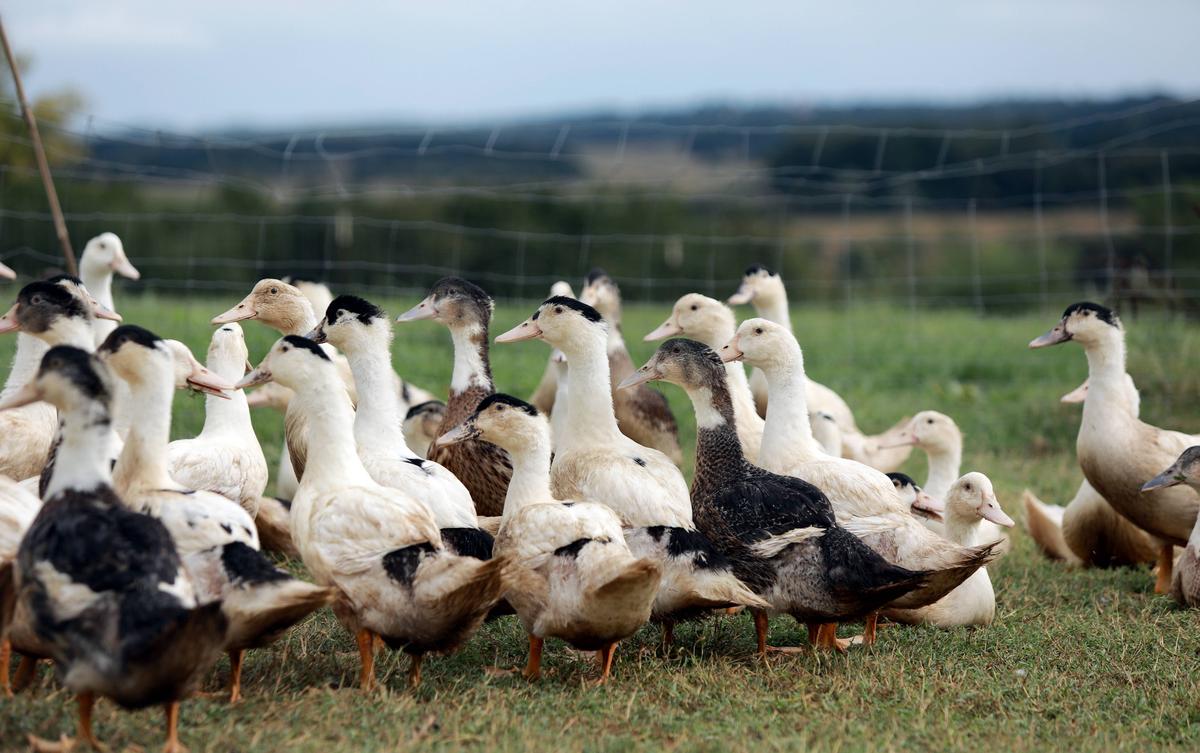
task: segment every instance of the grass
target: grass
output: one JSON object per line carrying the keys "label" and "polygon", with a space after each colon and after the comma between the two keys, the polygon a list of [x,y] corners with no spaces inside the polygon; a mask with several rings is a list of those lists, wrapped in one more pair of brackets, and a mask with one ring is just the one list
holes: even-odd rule
{"label": "grass", "polygon": [[[679,628],[673,657],[657,654],[658,631],[648,627],[619,648],[614,680],[604,688],[586,687],[592,661],[551,644],[546,659],[548,674],[539,684],[488,675],[485,666],[515,667],[524,660],[525,639],[513,620],[487,626],[459,654],[427,660],[423,686],[405,691],[403,656],[382,654],[378,668],[384,690],[368,698],[355,689],[358,653],[329,613],[319,614],[268,650],[250,652],[244,677],[246,700],[234,708],[213,700],[194,700],[183,706],[183,740],[195,751],[565,750],[624,750],[630,747],[691,750],[820,750],[967,749],[1028,750],[1195,749],[1200,742],[1200,618],[1153,594],[1148,570],[1073,571],[1043,560],[1018,526],[1012,553],[991,569],[999,603],[996,625],[980,630],[888,627],[877,646],[841,657],[806,655],[761,663],[752,658],[753,632],[748,616],[724,617]],[[1087,367],[1077,345],[1030,353],[1024,345],[1054,323],[1058,311],[984,320],[960,311],[911,314],[907,310],[858,308],[850,311],[798,310],[797,329],[813,377],[839,390],[868,430],[882,430],[903,414],[931,407],[955,416],[966,436],[964,469],[988,472],[1007,511],[1020,520],[1020,491],[1029,486],[1047,501],[1066,502],[1081,480],[1072,449],[1079,408],[1059,405],[1056,398],[1082,381]],[[1200,348],[1200,328],[1182,321],[1145,318],[1130,323],[1130,370],[1142,391],[1143,418],[1172,428],[1200,428],[1200,381],[1191,367]],[[52,738],[73,730],[73,704],[44,672],[39,686],[11,701],[0,701],[0,749],[17,749],[26,731]],[[187,342],[201,356],[211,330],[206,321],[233,301],[143,299],[122,301],[125,318]],[[398,325],[395,361],[402,375],[437,392],[445,391],[451,368],[449,336],[434,323]],[[116,750],[158,748],[163,737],[159,710],[128,713],[102,701],[96,716],[98,734]],[[495,346],[492,361],[499,389],[524,396],[537,384],[548,352],[542,343]],[[627,310],[625,330],[639,364],[653,351],[639,339],[669,313],[661,305]],[[176,402],[175,435],[192,436],[203,423],[203,401],[182,396]],[[283,420],[270,412],[255,417],[269,460],[277,458]],[[689,449],[694,435],[691,407],[679,390],[666,387]],[[799,644],[804,632],[787,618],[772,620],[772,642]],[[532,304],[498,308],[495,331],[507,328],[532,312]],[[251,322],[246,325],[253,361],[262,356],[274,337]],[[207,688],[220,688],[228,670],[222,661]],[[915,455],[906,470],[923,479],[924,460]],[[413,302],[386,301],[393,313]]]}

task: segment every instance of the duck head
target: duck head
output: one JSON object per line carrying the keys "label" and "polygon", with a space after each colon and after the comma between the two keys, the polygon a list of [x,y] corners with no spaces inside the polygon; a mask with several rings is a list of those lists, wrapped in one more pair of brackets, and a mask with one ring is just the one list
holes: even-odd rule
{"label": "duck head", "polygon": [[234,384],[214,373],[198,362],[187,346],[177,340],[164,340],[152,332],[136,325],[122,325],[111,332],[97,350],[97,356],[117,375],[133,385],[155,380],[169,380],[174,389],[187,389],[228,399],[226,392],[235,389]]}
{"label": "duck head", "polygon": [[945,505],[945,516],[969,523],[987,520],[1004,527],[1014,527],[1014,522],[1002,509],[996,497],[990,479],[982,473],[972,472],[964,475],[953,484],[946,496]]}
{"label": "duck head", "polygon": [[212,334],[206,355],[206,365],[226,380],[233,384],[252,368],[248,360],[249,355],[243,329],[237,322],[220,325]]}
{"label": "duck head", "polygon": [[649,361],[617,385],[619,389],[627,389],[654,380],[665,381],[679,386],[690,392],[712,387],[725,379],[725,371],[721,360],[713,350],[702,343],[688,339],[676,338],[661,344]]}
{"label": "duck head", "polygon": [[219,325],[251,319],[255,319],[272,328],[282,332],[294,331],[298,326],[307,326],[314,317],[312,305],[299,289],[279,279],[268,278],[259,281],[245,298],[235,306],[210,320],[213,325]]}
{"label": "duck head", "polygon": [[1081,302],[1070,305],[1065,311],[1059,323],[1047,332],[1029,343],[1029,347],[1033,349],[1047,347],[1069,341],[1075,340],[1086,346],[1097,343],[1116,334],[1123,333],[1123,328],[1120,320],[1115,311],[1101,305],[1089,302]]}
{"label": "duck head", "polygon": [[440,436],[436,441],[436,446],[444,446],[478,438],[496,445],[508,451],[517,452],[533,443],[549,443],[549,424],[531,404],[506,394],[494,393],[481,401],[475,412],[460,425]]}
{"label": "duck head", "polygon": [[307,338],[290,334],[282,338],[275,343],[259,365],[237,383],[234,387],[242,389],[274,381],[286,388],[294,390],[310,385],[314,377],[323,370],[330,370],[334,368],[331,359],[318,344]]}
{"label": "duck head", "polygon": [[16,302],[0,320],[0,333],[19,331],[35,336],[51,345],[86,343],[94,317],[120,321],[120,316],[97,303],[78,278],[60,275],[49,280],[32,282],[21,289]]}
{"label": "duck head", "polygon": [[717,352],[723,362],[741,361],[767,371],[775,367],[783,367],[795,360],[799,354],[799,346],[794,337],[786,328],[762,318],[752,318],[743,322],[738,328],[733,338]]}
{"label": "duck head", "polygon": [[916,446],[933,453],[961,451],[963,438],[960,429],[951,417],[936,411],[922,411],[914,416],[903,430],[898,435],[895,442],[886,446]]}
{"label": "duck head", "polygon": [[405,441],[413,452],[422,457],[427,456],[428,448],[437,438],[446,413],[446,404],[439,400],[431,400],[411,407],[407,412],[402,425]]}
{"label": "duck head", "polygon": [[435,283],[428,294],[421,302],[398,317],[397,322],[407,322],[432,319],[452,329],[463,329],[471,327],[485,326],[489,323],[494,307],[494,301],[482,288],[462,278],[456,277],[445,277]]}
{"label": "duck head", "polygon": [[14,409],[37,401],[45,401],[54,405],[60,412],[67,413],[98,403],[108,410],[113,392],[113,378],[106,367],[93,355],[82,349],[72,346],[56,346],[49,349],[43,357],[36,376],[20,389],[0,403],[0,410]]}
{"label": "duck head", "polygon": [[385,310],[366,300],[355,296],[343,295],[332,300],[325,309],[323,317],[307,337],[317,343],[328,343],[348,353],[359,351],[379,341],[383,341],[385,349],[392,336],[391,324]]}
{"label": "duck head", "polygon": [[589,272],[585,279],[583,288],[580,293],[579,300],[597,310],[606,320],[615,325],[619,323],[621,303],[621,296],[619,287],[606,271],[598,267]]}
{"label": "duck head", "polygon": [[495,338],[496,343],[509,343],[538,338],[567,353],[570,344],[582,338],[593,336],[603,340],[607,335],[607,326],[602,315],[594,308],[576,299],[563,296],[555,296],[542,303],[529,319]]}
{"label": "duck head", "polygon": [[904,473],[892,472],[887,475],[902,498],[910,507],[911,511],[917,516],[939,521],[943,519],[944,506],[921,489],[911,477]]}
{"label": "duck head", "polygon": [[1144,492],[1171,487],[1180,484],[1186,484],[1191,487],[1200,489],[1200,446],[1194,446],[1186,449],[1171,466],[1147,482],[1140,489]]}
{"label": "duck head", "polygon": [[105,232],[89,240],[80,257],[79,266],[84,275],[90,279],[114,273],[133,280],[140,280],[140,272],[128,259],[121,240],[115,233]]}
{"label": "duck head", "polygon": [[672,337],[680,336],[699,341],[715,348],[722,346],[731,339],[736,329],[735,319],[732,311],[719,301],[697,293],[690,293],[678,299],[674,305],[671,314],[664,323],[643,338],[647,342]]}
{"label": "duck head", "polygon": [[735,293],[728,298],[729,305],[744,305],[776,297],[785,290],[781,277],[762,264],[756,263],[749,266],[745,271],[740,285]]}

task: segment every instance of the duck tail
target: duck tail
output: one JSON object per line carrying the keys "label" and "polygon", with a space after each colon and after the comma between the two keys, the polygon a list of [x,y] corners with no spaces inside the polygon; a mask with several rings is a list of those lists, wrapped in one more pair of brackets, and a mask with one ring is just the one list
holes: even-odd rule
{"label": "duck tail", "polygon": [[656,526],[626,530],[626,540],[633,554],[659,562],[662,568],[662,577],[654,607],[654,618],[673,619],[716,609],[742,606],[766,609],[769,605],[734,574],[732,562],[723,555],[698,531],[677,527]]}
{"label": "duck tail", "polygon": [[662,569],[659,564],[649,559],[644,558],[628,562],[619,573],[592,591],[589,598],[597,611],[610,613],[615,612],[619,613],[644,611],[647,620],[662,577]]}
{"label": "duck tail", "polygon": [[255,520],[261,546],[264,550],[279,553],[294,558],[300,558],[292,539],[290,529],[290,502],[272,497],[263,497],[259,499]]}
{"label": "duck tail", "polygon": [[832,526],[819,540],[835,597],[841,602],[840,607],[847,614],[858,615],[873,611],[925,585],[930,577],[930,572],[912,570],[890,563],[855,536],[840,526]]}
{"label": "duck tail", "polygon": [[222,548],[221,561],[233,585],[224,596],[222,610],[229,624],[226,645],[232,649],[252,648],[268,645],[286,630],[314,611],[328,604],[334,595],[332,590],[299,580],[274,567],[262,553],[241,542],[234,542]]}
{"label": "duck tail", "polygon": [[899,608],[916,608],[934,603],[956,588],[980,568],[985,566],[1000,556],[1002,542],[998,541],[975,547],[957,547],[950,562],[929,570],[926,574],[926,581],[923,586],[899,598],[893,605]]}
{"label": "duck tail", "polygon": [[1065,508],[1044,503],[1033,494],[1029,489],[1023,491],[1022,499],[1025,512],[1025,526],[1030,536],[1045,556],[1052,560],[1079,562],[1077,558],[1068,546],[1063,536],[1062,521]]}
{"label": "duck tail", "polygon": [[453,649],[475,632],[500,600],[505,587],[509,561],[506,557],[495,557],[486,561],[457,555],[442,550],[424,562],[412,582],[414,600],[434,616],[441,629],[431,650],[445,651]]}

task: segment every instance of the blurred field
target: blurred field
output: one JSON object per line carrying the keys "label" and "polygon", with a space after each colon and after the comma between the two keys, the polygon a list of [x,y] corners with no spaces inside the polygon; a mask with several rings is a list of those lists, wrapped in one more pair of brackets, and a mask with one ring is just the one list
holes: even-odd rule
{"label": "blurred field", "polygon": [[[657,629],[647,628],[619,648],[614,680],[599,690],[583,685],[593,671],[591,659],[548,646],[548,676],[539,684],[485,674],[485,666],[515,667],[524,660],[525,639],[513,620],[486,627],[459,655],[427,661],[424,683],[415,693],[404,690],[404,657],[384,654],[378,667],[385,690],[368,698],[356,691],[357,651],[329,613],[319,615],[271,650],[250,652],[244,677],[246,700],[233,709],[215,700],[196,700],[183,707],[183,740],[194,751],[299,751],[427,749],[548,750],[623,750],[631,747],[694,750],[891,750],[1196,749],[1200,735],[1200,618],[1151,593],[1151,575],[1136,571],[1071,571],[1044,561],[1019,529],[1012,554],[992,569],[999,605],[997,625],[985,630],[885,629],[878,646],[842,657],[806,656],[756,661],[749,617],[720,618],[679,628],[675,655],[659,656]],[[1061,310],[982,319],[965,312],[858,307],[851,310],[796,310],[796,324],[811,375],[844,395],[864,429],[878,432],[906,414],[931,407],[954,416],[966,435],[964,469],[988,472],[1007,511],[1020,520],[1020,489],[1030,486],[1046,501],[1066,503],[1081,480],[1072,449],[1080,410],[1057,401],[1084,378],[1087,366],[1077,345],[1030,353],[1025,344],[1053,324]],[[1142,391],[1142,418],[1172,428],[1200,430],[1200,380],[1193,367],[1200,349],[1200,328],[1180,320],[1147,317],[1125,323],[1130,332],[1130,370]],[[202,359],[211,328],[206,322],[237,299],[118,299],[125,319],[187,342]],[[26,731],[52,738],[74,729],[72,702],[44,674],[40,686],[12,701],[0,701],[0,749],[20,749]],[[438,324],[396,325],[395,364],[405,378],[443,394],[452,368],[449,337]],[[155,749],[162,743],[160,711],[120,713],[107,701],[97,708],[97,733],[116,750]],[[539,342],[494,347],[491,360],[498,389],[527,397],[540,377],[549,349]],[[667,305],[628,308],[624,328],[636,361],[642,363],[654,348],[640,337],[667,317]],[[180,395],[173,434],[190,437],[203,422],[203,399]],[[273,469],[281,438],[282,417],[268,412],[254,419]],[[665,387],[690,449],[694,431],[690,405],[680,390]],[[501,332],[533,311],[532,304],[498,307],[494,329]],[[797,645],[804,635],[788,617],[772,621],[772,641]],[[275,336],[252,321],[245,325],[255,363]],[[906,470],[923,480],[925,460],[915,453]],[[381,301],[394,315],[415,301]],[[0,360],[9,361],[13,340],[0,339]],[[215,691],[225,680],[224,662],[208,683]]]}

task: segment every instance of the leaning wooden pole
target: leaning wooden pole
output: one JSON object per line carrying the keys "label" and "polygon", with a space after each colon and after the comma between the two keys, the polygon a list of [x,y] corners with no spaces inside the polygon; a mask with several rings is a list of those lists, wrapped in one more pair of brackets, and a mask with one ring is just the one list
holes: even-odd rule
{"label": "leaning wooden pole", "polygon": [[26,98],[16,60],[5,31],[2,19],[0,19],[0,42],[12,74],[17,98],[28,129],[37,164],[52,216],[56,234],[62,249],[66,270],[73,275],[78,275],[76,258],[71,245],[68,232],[36,121],[36,117]]}

